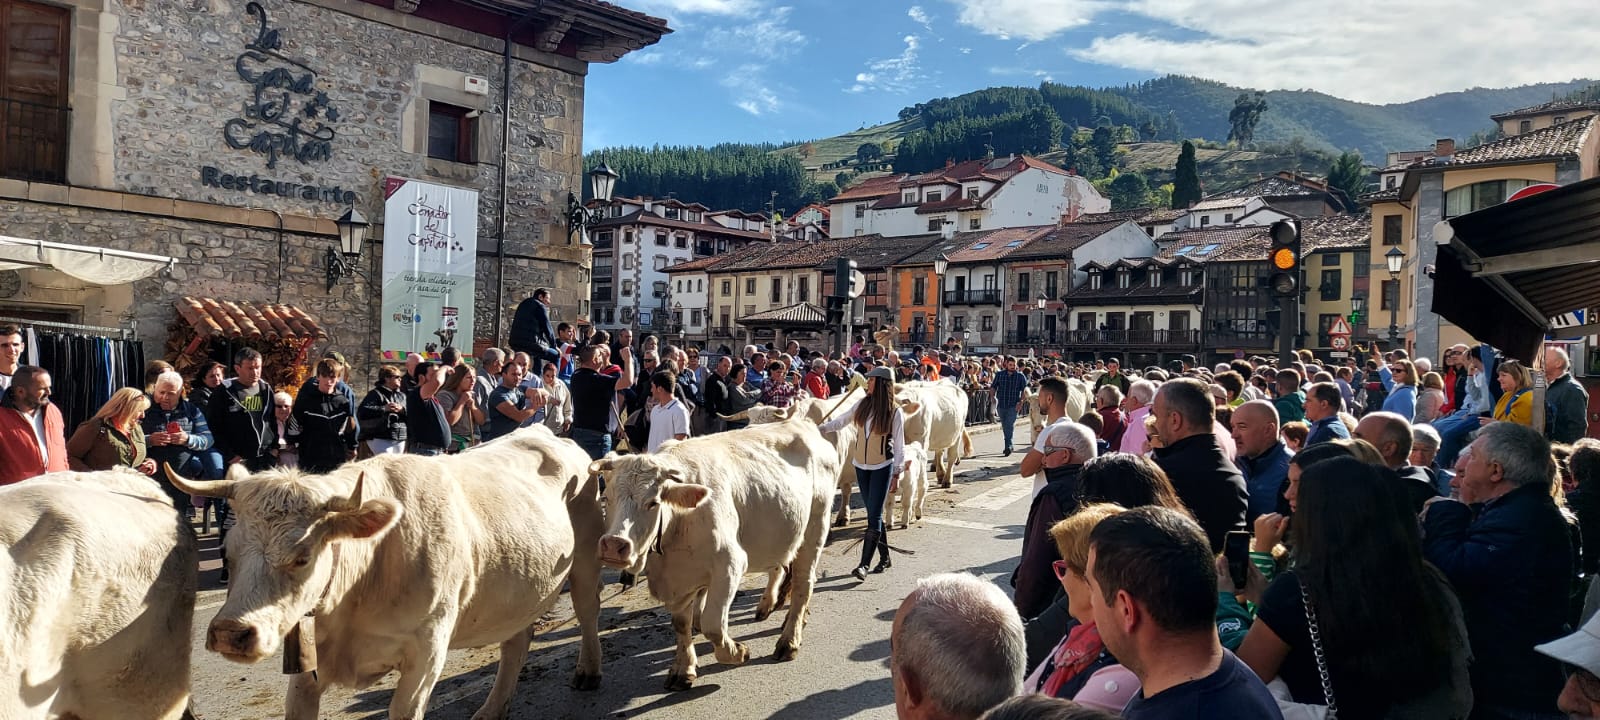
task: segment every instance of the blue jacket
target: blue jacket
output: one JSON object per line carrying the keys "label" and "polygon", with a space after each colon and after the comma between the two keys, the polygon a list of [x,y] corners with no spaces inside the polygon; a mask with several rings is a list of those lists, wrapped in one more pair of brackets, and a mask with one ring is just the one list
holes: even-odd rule
{"label": "blue jacket", "polygon": [[1280,441],[1256,458],[1241,456],[1236,460],[1236,464],[1245,481],[1248,493],[1247,523],[1253,523],[1256,517],[1265,514],[1288,511],[1287,504],[1283,499],[1283,491],[1286,487],[1288,469],[1292,455],[1284,443]]}
{"label": "blue jacket", "polygon": [[1389,393],[1382,405],[1382,411],[1394,412],[1400,415],[1410,422],[1414,419],[1415,413],[1417,386],[1412,384],[1402,385],[1396,385],[1393,381],[1391,371],[1385,366],[1380,366],[1380,377],[1385,388]]}
{"label": "blue jacket", "polygon": [[147,456],[158,463],[170,463],[175,470],[179,470],[188,460],[192,453],[210,449],[215,441],[204,414],[199,407],[185,399],[180,399],[172,411],[165,410],[152,400],[150,408],[146,411],[140,425],[147,439],[154,432],[165,432],[168,423],[176,423],[182,431],[189,436],[185,446],[165,445],[148,447]]}
{"label": "blue jacket", "polygon": [[1350,439],[1350,432],[1336,414],[1314,422],[1311,426],[1309,434],[1304,446],[1308,448],[1312,445],[1337,439]]}
{"label": "blue jacket", "polygon": [[1463,608],[1474,657],[1470,675],[1476,703],[1552,713],[1565,681],[1559,662],[1534,651],[1534,646],[1567,634],[1568,605],[1576,568],[1567,523],[1543,483],[1520,487],[1473,509],[1457,501],[1438,502],[1429,506],[1423,520],[1423,556],[1444,573],[1457,592]]}

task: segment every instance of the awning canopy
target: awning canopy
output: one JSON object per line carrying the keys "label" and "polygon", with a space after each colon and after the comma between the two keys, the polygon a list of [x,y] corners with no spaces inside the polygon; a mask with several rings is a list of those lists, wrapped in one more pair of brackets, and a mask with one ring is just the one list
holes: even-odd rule
{"label": "awning canopy", "polygon": [[815,329],[824,327],[826,323],[826,313],[824,308],[805,302],[798,304],[756,313],[737,319],[738,324],[751,327],[802,328]]}
{"label": "awning canopy", "polygon": [[0,235],[0,270],[12,270],[24,268],[42,268],[56,270],[82,281],[105,286],[125,284],[149,277],[178,263],[178,259],[165,256],[13,237]]}
{"label": "awning canopy", "polygon": [[199,298],[187,296],[173,302],[181,317],[195,330],[197,337],[219,337],[231,339],[258,339],[298,341],[310,341],[326,339],[327,335],[312,316],[294,305],[224,301],[203,297]]}
{"label": "awning canopy", "polygon": [[[1444,221],[1435,228],[1434,237],[1439,244],[1432,311],[1512,357],[1531,363],[1551,329],[1551,318],[1600,305],[1600,231],[1600,177],[1561,187]],[[1563,334],[1584,335],[1600,332],[1600,327],[1562,328]]]}

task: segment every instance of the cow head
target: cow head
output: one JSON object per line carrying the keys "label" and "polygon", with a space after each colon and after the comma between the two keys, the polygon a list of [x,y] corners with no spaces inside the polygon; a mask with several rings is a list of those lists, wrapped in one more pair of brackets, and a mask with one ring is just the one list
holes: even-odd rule
{"label": "cow head", "polygon": [[[167,474],[177,488],[191,494],[229,499],[238,522],[226,537],[226,556],[231,578],[226,601],[210,624],[205,647],[233,661],[254,663],[275,653],[282,639],[299,619],[317,610],[336,581],[342,582],[341,591],[363,570],[371,548],[358,548],[357,543],[378,541],[402,516],[401,506],[389,498],[363,499],[366,472],[345,472],[324,476],[305,476],[294,470],[274,470],[252,475],[236,464],[223,481],[186,481],[167,467]],[[333,550],[333,543],[341,543],[340,553]]]}
{"label": "cow head", "polygon": [[591,464],[590,473],[606,475],[606,509],[608,517],[608,530],[599,542],[599,558],[607,567],[641,570],[648,554],[654,546],[668,514],[697,507],[707,499],[711,491],[707,486],[688,482],[681,466],[669,452],[665,454],[617,456],[613,453]]}

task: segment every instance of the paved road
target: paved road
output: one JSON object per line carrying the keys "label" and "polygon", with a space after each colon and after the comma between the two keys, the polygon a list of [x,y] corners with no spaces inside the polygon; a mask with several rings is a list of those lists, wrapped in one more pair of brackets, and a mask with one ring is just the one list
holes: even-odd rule
{"label": "paved road", "polygon": [[[566,687],[576,657],[576,627],[572,623],[538,635],[523,671],[511,717],[565,719],[707,717],[730,720],[749,718],[894,718],[893,697],[887,666],[890,626],[894,612],[919,575],[962,569],[1005,584],[1019,550],[1032,482],[1015,475],[1020,454],[1002,459],[998,431],[975,435],[976,456],[963,462],[954,488],[930,491],[927,516],[910,529],[891,532],[892,543],[916,553],[896,556],[893,569],[859,584],[848,574],[858,556],[863,520],[858,493],[853,523],[831,533],[801,654],[792,662],[776,663],[768,659],[781,626],[782,611],[759,623],[752,618],[763,576],[751,575],[733,604],[732,633],[751,647],[751,662],[737,668],[717,664],[704,637],[699,639],[700,675],[693,690],[668,694],[661,689],[674,652],[668,616],[641,586],[623,594],[608,570],[601,617],[604,680],[600,691],[582,694]],[[204,720],[260,720],[282,717],[285,684],[276,656],[253,667],[230,663],[203,649],[202,633],[224,597],[215,585],[214,551],[208,550],[196,616],[194,706]],[[497,649],[453,651],[427,713],[430,720],[468,720],[486,696],[494,675]],[[362,692],[336,688],[323,697],[324,719],[384,718],[395,678],[393,674]],[[546,620],[556,626],[572,615],[565,600]]]}

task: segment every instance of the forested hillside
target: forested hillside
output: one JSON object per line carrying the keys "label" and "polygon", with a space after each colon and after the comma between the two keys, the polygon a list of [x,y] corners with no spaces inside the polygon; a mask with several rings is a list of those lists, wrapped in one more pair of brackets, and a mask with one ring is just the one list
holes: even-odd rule
{"label": "forested hillside", "polygon": [[754,212],[762,211],[776,191],[777,208],[795,209],[836,195],[839,189],[832,181],[814,182],[797,157],[791,154],[773,152],[778,146],[728,143],[707,148],[671,146],[609,148],[585,154],[585,169],[591,169],[603,161],[620,175],[614,193],[619,196],[650,196],[662,198],[670,194],[689,202],[699,202],[715,210],[738,209]]}

